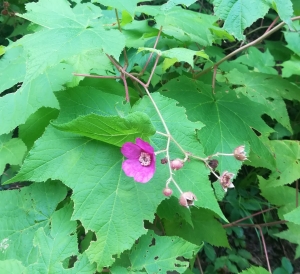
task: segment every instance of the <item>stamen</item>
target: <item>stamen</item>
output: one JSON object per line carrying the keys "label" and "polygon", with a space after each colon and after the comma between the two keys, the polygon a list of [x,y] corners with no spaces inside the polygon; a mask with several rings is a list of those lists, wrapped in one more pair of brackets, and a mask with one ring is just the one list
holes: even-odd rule
{"label": "stamen", "polygon": [[151,157],[148,153],[144,152],[141,152],[139,159],[139,163],[140,162],[142,166],[149,166],[151,163]]}

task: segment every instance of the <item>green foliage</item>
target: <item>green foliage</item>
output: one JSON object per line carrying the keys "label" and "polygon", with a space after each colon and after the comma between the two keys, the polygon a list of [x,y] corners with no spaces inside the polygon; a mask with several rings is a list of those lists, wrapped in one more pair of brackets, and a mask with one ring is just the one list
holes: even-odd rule
{"label": "green foliage", "polygon": [[[300,257],[298,193],[299,165],[299,123],[300,89],[298,80],[300,53],[299,21],[300,7],[297,1],[270,0],[262,1],[222,0],[204,1],[186,0],[152,1],[130,0],[57,1],[53,0],[1,2],[0,37],[0,122],[0,270],[9,273],[97,273],[109,271],[113,273],[198,273],[199,261],[203,262],[205,274],[223,270],[233,273],[267,273],[263,267],[251,266],[253,251],[249,245],[249,230],[263,246],[270,237],[284,239],[297,245],[293,257]],[[154,176],[149,182],[142,184],[125,175],[122,164],[130,153],[133,161],[142,165],[142,171],[137,171],[131,166],[131,172],[148,172],[147,151],[137,156],[133,150],[122,156],[121,147],[128,142],[134,143],[140,137],[154,148],[156,161]],[[281,266],[271,264],[275,273],[293,273],[294,263],[281,255]],[[277,15],[282,22],[271,37],[272,30]],[[261,223],[267,223],[264,231],[265,242],[258,231]],[[232,43],[236,40],[245,40],[244,46]],[[174,168],[174,158],[182,166]],[[172,192],[171,197],[166,197],[166,189]],[[262,17],[264,25],[255,22]],[[233,178],[223,175],[233,173]]]}

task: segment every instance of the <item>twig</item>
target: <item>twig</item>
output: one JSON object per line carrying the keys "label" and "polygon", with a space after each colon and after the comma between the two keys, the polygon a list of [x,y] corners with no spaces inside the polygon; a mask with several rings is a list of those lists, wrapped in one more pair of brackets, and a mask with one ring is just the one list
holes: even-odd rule
{"label": "twig", "polygon": [[196,257],[198,267],[201,274],[203,274],[204,273],[202,269],[201,263],[198,253]]}
{"label": "twig", "polygon": [[73,73],[74,76],[80,76],[92,78],[100,78],[115,79],[121,79],[121,77],[119,76],[103,76],[95,75],[85,74],[77,73]]}
{"label": "twig", "polygon": [[257,212],[245,217],[233,222],[232,223],[223,225],[224,228],[232,226],[234,226],[234,225],[239,223],[243,221],[253,217],[264,213],[270,211],[274,209],[277,209],[277,207],[273,207],[271,208],[270,208]]}
{"label": "twig", "polygon": [[275,24],[278,20],[279,18],[279,16],[277,16],[273,21],[265,32],[266,33],[270,31],[270,30]]}
{"label": "twig", "polygon": [[298,206],[299,200],[298,199],[299,191],[298,180],[296,180],[296,209]]}
{"label": "twig", "polygon": [[267,263],[268,269],[268,271],[272,274],[272,272],[269,261],[268,254],[266,246],[264,237],[261,227],[259,225],[255,226],[259,229],[263,245],[265,255]]}
{"label": "twig", "polygon": [[[216,63],[212,65],[208,68],[202,71],[195,75],[195,78],[198,78],[204,74],[208,73],[213,67],[218,66],[224,62],[225,61],[229,59],[233,56],[247,48],[251,47],[251,46],[255,45],[263,40],[278,30],[287,23],[283,22],[282,22],[269,31],[265,33],[260,37],[246,45],[237,49],[226,56]],[[298,20],[300,19],[300,16],[297,16],[290,19],[293,21]]]}
{"label": "twig", "polygon": [[[127,54],[125,48],[123,50],[124,58],[124,62],[125,60],[124,65],[124,70],[125,68],[125,71],[128,66],[128,61]],[[115,9],[115,12],[118,25],[119,31],[122,32],[122,31],[119,18],[117,9]]]}
{"label": "twig", "polygon": [[[152,53],[150,54],[148,59],[145,65],[142,70],[139,74],[139,76],[143,75],[145,71],[146,70],[149,63],[152,57],[154,52],[150,52]],[[162,27],[160,27],[155,43],[153,47],[153,49],[156,49],[156,47],[158,43],[162,30]]]}

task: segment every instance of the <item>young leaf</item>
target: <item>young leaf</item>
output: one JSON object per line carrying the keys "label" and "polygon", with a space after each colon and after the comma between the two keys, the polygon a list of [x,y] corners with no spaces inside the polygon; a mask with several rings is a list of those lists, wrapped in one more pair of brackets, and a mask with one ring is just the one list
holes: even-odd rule
{"label": "young leaf", "polygon": [[66,131],[74,133],[107,143],[117,146],[121,147],[125,142],[134,142],[137,137],[147,140],[151,135],[155,134],[155,129],[151,123],[149,117],[145,114],[141,112],[135,112],[130,114],[125,117],[113,116],[108,117],[91,114],[86,116],[82,116],[75,119],[68,123],[63,124],[59,124],[53,123],[56,128]]}
{"label": "young leaf", "polygon": [[234,0],[214,0],[213,2],[215,7],[214,8],[215,14],[225,21],[223,28],[229,32],[229,33],[233,35],[239,40],[242,40],[246,37],[243,35],[243,31],[258,19],[263,17],[269,11],[269,7],[265,1],[257,0],[252,1]]}
{"label": "young leaf", "polygon": [[[175,271],[179,273],[183,273],[187,268],[189,264],[185,260],[189,259],[193,258],[198,250],[200,249],[200,246],[192,244],[178,237],[156,236],[152,231],[148,231],[147,235],[140,237],[138,244],[134,245],[131,252],[130,256],[130,260],[132,264],[132,270],[141,270],[145,269],[147,273],[166,273],[169,271]],[[179,256],[184,258],[184,260],[178,260]]]}
{"label": "young leaf", "polygon": [[0,217],[0,234],[1,244],[0,260],[15,259],[21,261],[24,266],[26,266],[38,258],[37,248],[33,246],[33,242],[34,235],[39,228],[44,228],[48,227],[50,219],[59,202],[63,200],[67,193],[67,188],[58,182],[48,182],[46,183],[32,184],[31,186],[25,187],[18,190],[4,191],[0,191],[0,208],[1,212]]}

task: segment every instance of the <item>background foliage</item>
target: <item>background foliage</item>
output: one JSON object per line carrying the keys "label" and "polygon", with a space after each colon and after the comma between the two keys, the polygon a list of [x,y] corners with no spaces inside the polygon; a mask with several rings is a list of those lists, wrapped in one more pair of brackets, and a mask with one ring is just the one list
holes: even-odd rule
{"label": "background foliage", "polygon": [[[298,0],[215,0],[123,1],[119,0],[67,1],[42,0],[36,1],[1,1],[0,52],[0,175],[0,268],[9,273],[166,273],[171,270],[180,273],[269,273],[291,273],[299,269],[300,245],[300,211],[298,203],[300,169],[299,124],[300,5]],[[168,150],[157,155],[155,176],[146,184],[141,184],[126,176],[122,169],[123,156],[119,149],[125,142],[134,142],[137,137],[147,141],[158,151]],[[172,176],[184,191],[191,191],[198,197],[194,207],[186,208],[178,204],[180,193],[172,183],[173,195],[167,199],[162,192],[167,182]],[[200,160],[220,153],[231,154],[238,145],[245,145],[248,157],[244,163],[231,156],[213,156],[218,162],[215,172]],[[182,168],[171,175],[167,165],[159,163],[162,158],[183,158],[192,155]],[[225,170],[234,173],[234,188],[225,193],[215,175],[221,175]]]}

